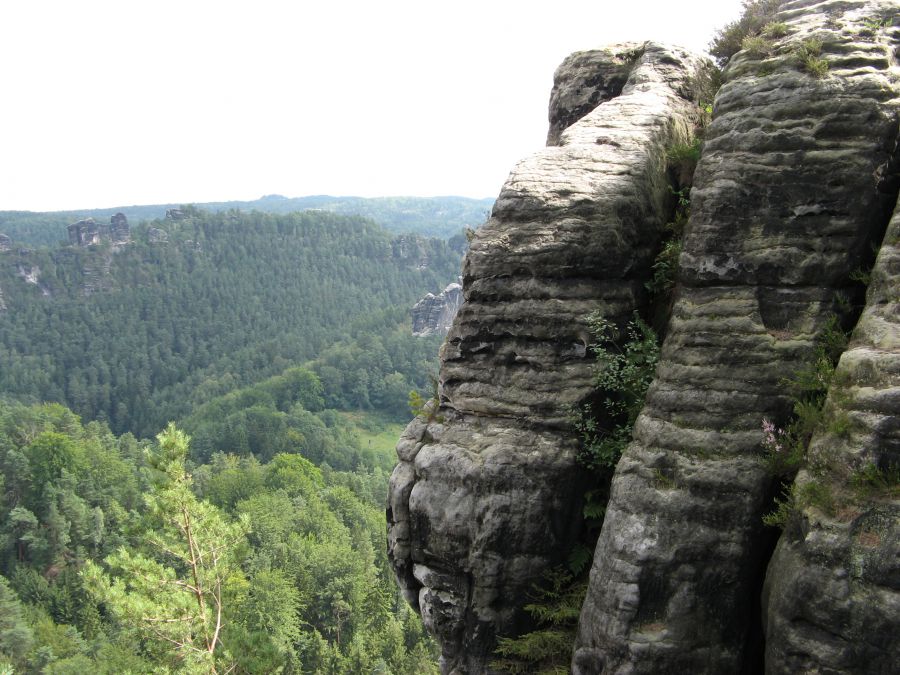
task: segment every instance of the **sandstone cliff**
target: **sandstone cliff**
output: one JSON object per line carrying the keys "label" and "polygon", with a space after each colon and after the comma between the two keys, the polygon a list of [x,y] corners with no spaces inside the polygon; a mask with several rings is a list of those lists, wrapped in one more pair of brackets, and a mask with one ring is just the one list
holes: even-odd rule
{"label": "sandstone cliff", "polygon": [[[760,667],[760,588],[771,546],[760,519],[770,507],[774,479],[760,461],[760,419],[767,418],[786,424],[790,408],[784,377],[813,359],[813,344],[833,315],[851,326],[860,289],[850,278],[879,245],[897,193],[896,161],[898,88],[894,32],[873,41],[859,39],[866,18],[879,15],[888,2],[809,2],[784,2],[777,18],[787,35],[772,39],[764,54],[739,53],[728,66],[695,178],[691,214],[681,259],[680,289],[657,375],[635,429],[635,440],[618,465],[581,619],[574,668],[576,673],[657,673],[674,667],[696,672],[756,672]],[[814,39],[829,69],[819,78],[807,70],[797,54]],[[664,468],[674,488],[656,486],[653,470]]]}
{"label": "sandstone cliff", "polygon": [[110,217],[109,225],[98,224],[94,218],[87,218],[71,224],[67,227],[69,241],[70,245],[82,247],[97,245],[107,241],[115,246],[130,243],[130,228],[126,216],[121,213],[117,213]]}
{"label": "sandstone cliff", "polygon": [[[900,3],[884,0],[799,0],[781,3],[773,27],[730,60],[696,173],[674,304],[657,372],[627,451],[617,465],[579,624],[572,665],[575,673],[891,672],[900,660],[900,577],[896,480],[900,438],[897,216],[883,238],[898,192],[898,109],[900,102]],[[463,303],[442,350],[440,400],[429,416],[412,422],[401,439],[389,497],[389,551],[400,585],[443,647],[443,672],[487,673],[497,636],[519,633],[529,625],[521,610],[525,592],[547,568],[562,561],[578,534],[585,471],[575,463],[579,440],[568,421],[569,410],[593,391],[585,316],[596,308],[618,323],[648,303],[643,289],[672,205],[665,150],[691,140],[705,69],[702,59],[649,42],[572,55],[557,72],[551,103],[548,148],[517,164],[502,190],[490,220],[475,236],[464,264]],[[793,411],[787,375],[816,363],[816,343],[834,321],[850,330],[863,310],[848,350],[841,359],[823,420],[797,482],[784,535],[762,523],[783,486],[763,462],[761,420],[787,427]],[[867,298],[862,280],[880,246]],[[800,498],[826,490],[829,500]]]}
{"label": "sandstone cliff", "polygon": [[437,334],[447,334],[462,302],[462,286],[458,283],[451,283],[440,293],[436,295],[429,293],[417,303],[411,310],[412,322],[412,333],[417,336],[425,336]]}
{"label": "sandstone cliff", "polygon": [[491,659],[497,635],[517,632],[525,593],[545,569],[564,560],[579,531],[583,478],[575,460],[579,442],[568,421],[571,406],[588,396],[592,387],[586,315],[601,306],[609,317],[624,319],[645,302],[644,285],[672,205],[665,150],[690,141],[709,64],[683,51],[652,43],[624,45],[574,56],[557,72],[558,107],[574,99],[563,90],[590,87],[612,90],[604,78],[584,77],[591,60],[599,70],[628,74],[617,95],[591,111],[553,109],[552,117],[570,119],[583,115],[562,133],[558,143],[521,162],[511,173],[487,223],[474,235],[463,269],[464,301],[442,351],[440,408],[430,420],[417,419],[407,429],[397,449],[401,462],[392,475],[389,514],[389,553],[406,596],[420,610],[427,626],[442,642],[444,671],[483,672]]}

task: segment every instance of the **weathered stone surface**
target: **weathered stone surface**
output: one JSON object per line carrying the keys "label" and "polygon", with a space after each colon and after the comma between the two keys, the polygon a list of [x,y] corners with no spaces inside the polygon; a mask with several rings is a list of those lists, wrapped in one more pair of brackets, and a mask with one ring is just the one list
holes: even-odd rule
{"label": "weathered stone surface", "polygon": [[114,244],[124,244],[130,242],[130,228],[126,216],[122,213],[117,213],[110,217],[109,234],[109,239]]}
{"label": "weathered stone surface", "polygon": [[766,673],[830,672],[887,674],[896,673],[900,658],[900,513],[895,476],[893,490],[876,482],[853,488],[865,471],[877,467],[886,478],[900,469],[900,241],[900,207],[894,215],[874,267],[865,310],[838,365],[826,412],[831,422],[814,437],[809,449],[809,466],[796,478],[799,491],[817,489],[835,502],[832,510],[808,505],[789,522],[769,566],[764,592],[766,631]]}
{"label": "weathered stone surface", "polygon": [[70,245],[77,246],[87,246],[99,244],[101,241],[100,225],[92,218],[88,218],[76,222],[68,226],[68,236]]}
{"label": "weathered stone surface", "polygon": [[412,320],[412,333],[417,336],[426,336],[436,334],[446,334],[450,328],[463,299],[461,283],[451,283],[438,295],[429,293],[417,303],[411,310]]}
{"label": "weathered stone surface", "polygon": [[[521,610],[526,591],[547,568],[564,560],[579,530],[583,478],[575,462],[578,443],[568,421],[571,407],[588,395],[592,387],[586,314],[600,308],[608,317],[624,322],[645,299],[643,286],[672,205],[666,171],[666,149],[691,139],[706,62],[679,49],[648,43],[622,45],[576,59],[575,63],[594,62],[617,70],[625,53],[631,65],[620,95],[604,102],[562,132],[559,142],[518,163],[504,186],[488,223],[476,232],[463,265],[464,301],[441,352],[440,405],[430,419],[411,422],[398,446],[399,463],[391,479],[388,514],[389,555],[406,598],[420,609],[426,625],[440,640],[444,673],[487,673],[497,634],[513,634],[525,627]],[[579,80],[563,69],[556,74],[562,80]]]}
{"label": "weathered stone surface", "polygon": [[34,285],[38,287],[44,297],[49,297],[51,294],[50,290],[40,281],[41,275],[41,271],[39,266],[21,262],[16,265],[16,275],[26,283]]}
{"label": "weathered stone surface", "polygon": [[636,60],[641,54],[641,50],[625,45],[605,49],[577,52],[567,57],[555,72],[548,113],[549,121],[547,145],[560,145],[562,132],[602,103],[619,95],[626,83]]}
{"label": "weathered stone surface", "polygon": [[[692,211],[684,244],[677,298],[657,374],[635,429],[635,439],[618,464],[581,617],[572,670],[578,674],[689,672],[704,673],[760,672],[762,663],[759,604],[762,577],[772,543],[760,520],[771,505],[773,481],[759,461],[762,417],[785,422],[790,407],[783,378],[811,358],[811,344],[833,313],[851,321],[861,288],[850,281],[851,272],[867,264],[872,246],[879,242],[897,194],[896,162],[898,74],[892,54],[896,44],[893,30],[871,41],[859,37],[865,21],[896,2],[785,2],[777,20],[787,23],[789,35],[772,41],[772,58],[737,54],[727,68],[692,189]],[[831,70],[820,80],[800,70],[796,50],[802,39],[820,37]],[[659,471],[671,479],[661,485]]]}

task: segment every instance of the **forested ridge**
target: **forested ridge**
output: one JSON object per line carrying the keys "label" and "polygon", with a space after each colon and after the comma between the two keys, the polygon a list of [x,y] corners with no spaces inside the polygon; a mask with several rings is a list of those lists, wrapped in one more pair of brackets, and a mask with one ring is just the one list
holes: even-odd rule
{"label": "forested ridge", "polygon": [[428,360],[433,358],[437,343],[413,339],[404,328],[408,309],[423,293],[439,289],[458,274],[460,256],[444,242],[411,235],[394,237],[370,221],[320,212],[279,215],[240,212],[212,213],[188,208],[185,219],[158,221],[132,229],[132,242],[125,245],[66,246],[0,253],[0,288],[6,309],[0,312],[0,391],[15,397],[64,403],[85,419],[105,419],[116,433],[129,431],[140,437],[152,436],[170,420],[181,418],[198,402],[317,358],[332,406],[402,410],[405,393],[413,386],[423,386]]}
{"label": "forested ridge", "polygon": [[[486,220],[494,199],[474,199],[454,196],[434,197],[380,197],[372,198],[319,195],[291,198],[278,195],[269,195],[256,200],[201,203],[195,206],[210,212],[225,212],[237,209],[277,214],[283,214],[306,210],[317,210],[346,215],[357,215],[369,218],[393,233],[412,233],[449,239],[466,227],[476,227]],[[52,245],[65,239],[65,226],[88,216],[104,221],[118,212],[124,213],[130,221],[135,223],[163,218],[167,210],[181,208],[180,204],[163,204],[48,212],[14,211],[0,211],[0,230],[18,244],[27,246]]]}
{"label": "forested ridge", "polygon": [[0,604],[0,673],[436,673],[434,646],[394,585],[384,549],[384,501],[401,421],[407,420],[410,389],[426,390],[440,339],[412,337],[408,309],[423,293],[439,289],[458,274],[460,254],[442,241],[411,235],[393,236],[369,220],[318,212],[279,215],[184,208],[178,216],[131,228],[129,241],[0,251]]}

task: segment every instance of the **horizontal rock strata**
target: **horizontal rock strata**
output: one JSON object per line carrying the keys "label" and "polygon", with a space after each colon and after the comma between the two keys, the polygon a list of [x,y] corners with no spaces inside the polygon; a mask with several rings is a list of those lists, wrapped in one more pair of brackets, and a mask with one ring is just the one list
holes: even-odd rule
{"label": "horizontal rock strata", "polygon": [[[796,489],[802,512],[791,517],[768,569],[764,598],[766,606],[766,671],[770,673],[830,672],[888,674],[896,672],[900,659],[900,510],[897,481],[900,470],[900,234],[900,208],[895,213],[873,271],[866,307],[836,370],[826,413],[829,423],[812,439],[808,468],[799,473]],[[802,505],[803,494],[819,494],[819,504]]]}
{"label": "horizontal rock strata", "polygon": [[[564,560],[579,530],[583,478],[575,462],[578,444],[568,419],[572,407],[592,391],[587,314],[596,309],[623,323],[644,300],[643,287],[673,203],[666,172],[666,149],[690,141],[706,62],[681,50],[647,42],[584,53],[569,60],[579,72],[557,71],[558,91],[584,79],[586,71],[621,73],[622,89],[563,130],[557,143],[518,163],[504,186],[488,223],[476,232],[464,264],[464,300],[442,350],[439,407],[408,426],[397,448],[400,461],[391,478],[388,517],[389,554],[403,591],[441,643],[443,672],[487,673],[497,635],[514,634],[525,627],[521,610],[525,594],[547,568]],[[569,113],[552,108],[551,121],[565,118]]]}
{"label": "horizontal rock strata", "polygon": [[[759,605],[761,580],[771,545],[761,523],[775,486],[760,461],[763,417],[785,423],[791,408],[783,378],[812,358],[812,343],[833,315],[852,322],[854,303],[861,301],[860,285],[850,281],[851,273],[866,263],[880,241],[896,196],[897,78],[894,37],[864,35],[865,22],[895,2],[784,2],[777,19],[787,25],[787,36],[770,39],[766,54],[738,53],[727,68],[692,189],[692,209],[682,255],[678,294],[657,374],[635,429],[635,438],[618,465],[581,617],[573,667],[574,673],[756,673],[762,668]],[[829,69],[823,77],[815,77],[798,55],[811,38],[817,41]]]}

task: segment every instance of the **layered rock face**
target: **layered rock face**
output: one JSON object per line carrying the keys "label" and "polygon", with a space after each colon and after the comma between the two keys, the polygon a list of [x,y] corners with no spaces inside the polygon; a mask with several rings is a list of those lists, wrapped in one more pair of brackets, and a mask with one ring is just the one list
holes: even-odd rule
{"label": "layered rock face", "polygon": [[559,135],[558,143],[522,161],[514,168],[495,205],[490,221],[475,234],[464,264],[464,298],[441,354],[439,407],[408,425],[397,448],[400,461],[392,476],[388,508],[388,552],[404,593],[442,645],[442,670],[450,673],[487,673],[498,635],[520,633],[525,593],[546,569],[564,560],[579,531],[584,472],[575,463],[578,441],[568,421],[572,408],[593,389],[586,316],[599,308],[608,318],[623,322],[645,301],[643,287],[673,205],[666,172],[666,149],[690,142],[709,63],[681,50],[657,44],[628,44],[572,56],[556,74],[555,101],[594,96],[583,90],[596,87],[608,93],[607,75],[598,79],[587,74],[617,72],[624,82],[587,114],[551,109],[551,120],[579,119]]}
{"label": "layered rock face", "polygon": [[894,215],[874,267],[866,305],[848,348],[838,364],[826,413],[832,422],[817,434],[811,442],[809,467],[798,475],[796,491],[824,493],[824,505],[807,506],[789,522],[769,566],[764,592],[767,672],[785,674],[802,672],[895,673],[900,660],[900,503],[897,498],[896,473],[900,468],[900,225],[900,207]]}
{"label": "layered rock face", "polygon": [[418,336],[425,336],[437,334],[446,334],[450,328],[463,299],[461,283],[450,283],[439,295],[429,293],[417,303],[411,310],[412,320],[412,334]]}
{"label": "layered rock face", "polygon": [[4,234],[0,234],[0,252],[5,252],[11,250],[11,242],[10,237]]}
{"label": "layered rock face", "polygon": [[75,222],[67,227],[68,233],[69,243],[74,246],[87,246],[99,244],[101,241],[100,226],[92,217]]}
{"label": "layered rock face", "polygon": [[70,245],[84,247],[100,244],[104,241],[108,241],[115,245],[122,245],[130,242],[130,228],[126,216],[121,213],[117,213],[110,217],[110,225],[101,225],[92,218],[83,219],[68,226],[67,230]]}
{"label": "layered rock face", "polygon": [[124,244],[130,242],[130,227],[126,216],[121,212],[113,215],[110,219],[110,224],[108,229],[111,242],[115,244]]}
{"label": "layered rock face", "polygon": [[[851,324],[862,292],[851,273],[869,264],[897,198],[898,81],[896,28],[868,29],[898,7],[896,2],[783,2],[778,18],[788,34],[770,40],[764,54],[737,54],[727,68],[694,181],[692,210],[682,254],[678,294],[656,377],[635,428],[634,441],[619,462],[581,616],[573,666],[574,673],[733,673],[762,671],[761,584],[772,545],[761,523],[776,486],[760,460],[762,418],[785,424],[791,406],[783,378],[813,358],[813,342],[833,315]],[[894,504],[879,504],[848,522],[820,522],[812,512],[780,545],[770,573],[767,671],[774,672],[888,672],[866,667],[865,658],[888,664],[884,628],[892,625],[894,667],[898,623],[897,512]],[[888,291],[874,290],[854,349],[841,364],[861,390],[850,406],[866,424],[833,452],[876,457],[897,452],[896,278]],[[829,70],[819,78],[802,54],[818,51]],[[894,254],[883,254],[881,268],[896,265]]]}

